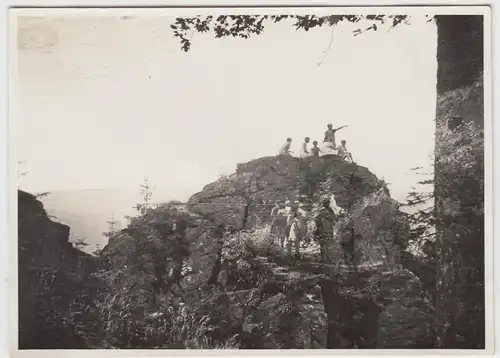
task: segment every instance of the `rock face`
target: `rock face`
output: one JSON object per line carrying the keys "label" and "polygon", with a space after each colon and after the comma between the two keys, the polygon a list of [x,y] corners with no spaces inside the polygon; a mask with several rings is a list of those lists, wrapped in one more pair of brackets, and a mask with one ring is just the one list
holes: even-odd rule
{"label": "rock face", "polygon": [[315,201],[319,201],[321,197],[334,195],[338,206],[348,208],[355,202],[383,185],[368,169],[361,166],[343,161],[335,156],[314,157],[305,159],[301,159],[287,156],[261,158],[238,166],[236,173],[216,182],[206,185],[201,192],[193,195],[188,202],[189,210],[203,215],[207,215],[218,221],[240,228],[248,198],[252,199],[250,204],[248,221],[249,227],[270,222],[270,212],[275,203],[284,203],[286,199],[294,201],[301,195],[307,195]]}
{"label": "rock face", "polygon": [[[115,233],[101,252],[100,257],[103,267],[110,271],[124,272],[120,280],[116,280],[116,289],[123,288],[126,282],[134,287],[126,294],[130,296],[134,294],[136,288],[134,281],[141,281],[142,285],[137,295],[143,299],[143,295],[146,288],[148,300],[154,300],[161,291],[165,291],[172,285],[182,285],[186,290],[192,281],[199,285],[208,283],[211,274],[210,270],[215,264],[217,252],[216,227],[212,222],[205,220],[198,215],[181,210],[169,204],[165,204],[150,211],[141,217],[134,218],[128,227]],[[186,265],[190,268],[189,280],[171,281],[173,273],[182,271]],[[129,279],[136,276],[135,280]]]}
{"label": "rock face", "polygon": [[69,241],[70,228],[66,225],[57,222],[50,219],[45,211],[41,202],[37,200],[35,196],[26,192],[18,190],[18,229],[19,263],[20,267],[25,268],[33,264],[49,268],[57,269],[63,267],[68,269],[81,267],[86,262],[79,259],[89,256],[79,250],[75,249]]}
{"label": "rock face", "polygon": [[345,210],[345,214],[338,218],[334,234],[324,247],[326,255],[322,260],[316,253],[312,259],[319,271],[329,278],[318,281],[329,323],[326,348],[338,348],[343,346],[346,336],[360,348],[431,348],[434,317],[432,305],[423,295],[422,284],[417,276],[403,267],[401,255],[408,241],[408,228],[405,214],[399,211],[399,204],[392,199],[386,185],[366,168],[342,161],[334,156],[302,159],[280,156],[263,158],[239,165],[235,174],[206,186],[201,192],[192,196],[188,203],[189,210],[211,218],[219,222],[241,228],[247,215],[245,229],[260,229],[271,221],[270,212],[275,204],[305,196],[313,203],[313,212],[317,209],[322,199],[334,195],[337,205]]}
{"label": "rock face", "polygon": [[92,257],[74,248],[69,241],[69,227],[51,220],[47,215],[40,201],[34,196],[23,191],[18,191],[18,253],[19,333],[19,349],[83,347],[83,343],[68,330],[64,329],[60,320],[72,298],[72,293],[78,289],[81,277],[93,269],[94,262]]}

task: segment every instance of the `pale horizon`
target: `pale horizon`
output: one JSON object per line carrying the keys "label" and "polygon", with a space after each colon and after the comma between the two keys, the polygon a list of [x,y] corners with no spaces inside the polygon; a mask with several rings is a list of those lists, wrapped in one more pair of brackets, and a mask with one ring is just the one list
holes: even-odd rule
{"label": "pale horizon", "polygon": [[174,197],[187,198],[222,175],[234,172],[238,163],[276,154],[287,137],[293,137],[292,150],[297,153],[303,137],[321,141],[327,123],[349,126],[337,133],[337,142],[345,138],[356,162],[387,181],[395,199],[402,201],[418,179],[409,169],[418,166],[429,168],[434,146],[436,83],[436,26],[418,17],[412,18],[412,24],[352,36],[353,24],[341,24],[334,28],[331,46],[325,55],[331,36],[331,28],[315,29],[308,32],[297,31],[287,24],[268,24],[263,34],[246,40],[214,39],[212,35],[194,34],[192,50],[184,54],[170,27],[173,17],[143,16],[125,19],[119,17],[73,18],[19,18],[18,92],[13,95],[17,103],[17,154],[27,175],[20,179],[20,188],[32,192],[99,189],[137,189],[146,176],[161,191],[171,191]]}

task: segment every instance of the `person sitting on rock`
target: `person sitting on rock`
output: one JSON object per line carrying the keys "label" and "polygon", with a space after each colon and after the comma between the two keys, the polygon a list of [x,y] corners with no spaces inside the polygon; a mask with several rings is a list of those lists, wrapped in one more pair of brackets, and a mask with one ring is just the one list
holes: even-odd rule
{"label": "person sitting on rock", "polygon": [[352,163],[354,163],[351,153],[347,150],[346,145],[346,140],[342,140],[341,142],[341,146],[338,147],[338,154],[341,158],[342,159]]}
{"label": "person sitting on rock", "polygon": [[300,157],[303,158],[309,157],[311,155],[308,149],[307,148],[309,141],[310,143],[310,138],[308,137],[307,136],[304,140],[303,144],[302,142]]}
{"label": "person sitting on rock", "polygon": [[320,150],[319,146],[318,148],[318,143],[317,141],[313,141],[313,146],[310,150],[310,151],[313,157],[314,156],[319,156]]}
{"label": "person sitting on rock", "polygon": [[280,150],[279,155],[291,155],[292,152],[290,150],[292,140],[291,138],[287,138],[286,143],[284,144]]}
{"label": "person sitting on rock", "polygon": [[333,149],[336,149],[335,133],[343,128],[347,127],[346,125],[333,129],[333,125],[331,123],[327,125],[327,130],[325,131],[324,142],[326,142],[330,144]]}

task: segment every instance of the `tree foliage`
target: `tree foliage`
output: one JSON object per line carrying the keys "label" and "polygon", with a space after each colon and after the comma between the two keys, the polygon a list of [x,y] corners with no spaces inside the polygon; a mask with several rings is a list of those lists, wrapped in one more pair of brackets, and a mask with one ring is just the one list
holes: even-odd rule
{"label": "tree foliage", "polygon": [[136,217],[132,218],[128,228],[114,234],[106,251],[100,254],[104,264],[98,275],[105,288],[99,301],[98,308],[104,320],[106,335],[105,339],[112,347],[123,348],[158,347],[167,348],[171,345],[183,345],[188,338],[184,334],[186,330],[194,330],[190,334],[200,328],[200,322],[192,320],[183,301],[185,290],[181,284],[194,273],[189,262],[191,241],[200,235],[199,230],[186,213],[181,212],[170,205],[166,204],[153,210],[148,210]]}
{"label": "tree foliage", "polygon": [[74,247],[80,250],[81,250],[85,247],[89,245],[87,241],[85,240],[88,238],[84,237],[82,238],[77,238],[74,242]]}
{"label": "tree foliage", "polygon": [[217,16],[200,16],[185,18],[176,18],[175,22],[171,26],[175,37],[179,38],[181,45],[181,49],[186,52],[190,50],[191,46],[191,36],[193,32],[206,33],[213,33],[215,38],[220,38],[229,37],[247,39],[254,35],[260,35],[265,29],[265,24],[270,23],[287,22],[297,30],[308,31],[312,29],[327,26],[331,27],[343,22],[359,23],[363,20],[367,20],[372,22],[371,26],[356,29],[353,34],[358,35],[366,31],[377,31],[379,26],[387,23],[393,27],[397,26],[402,23],[407,23],[409,18],[405,15],[331,15],[327,16],[303,15],[221,15]]}
{"label": "tree foliage", "polygon": [[141,203],[137,203],[134,207],[138,212],[140,214],[145,214],[150,208],[151,210],[152,188],[153,190],[151,183],[150,183],[148,178],[145,178],[143,183],[140,186],[140,193],[142,197],[142,201]]}
{"label": "tree foliage", "polygon": [[406,201],[402,206],[410,208],[412,212],[408,217],[410,228],[410,249],[417,254],[423,254],[431,258],[435,258],[435,253],[434,251],[437,219],[434,201],[434,173],[422,172],[422,167],[416,167],[411,169],[416,175],[422,178],[415,183],[416,186],[408,193]]}
{"label": "tree foliage", "polygon": [[440,343],[442,347],[458,347],[472,349],[485,348],[485,288],[484,255],[485,246],[484,217],[484,158],[484,98],[482,81],[477,81],[473,85],[451,91],[438,97],[438,110],[436,140],[436,210],[438,214],[436,252],[440,260],[437,284]]}

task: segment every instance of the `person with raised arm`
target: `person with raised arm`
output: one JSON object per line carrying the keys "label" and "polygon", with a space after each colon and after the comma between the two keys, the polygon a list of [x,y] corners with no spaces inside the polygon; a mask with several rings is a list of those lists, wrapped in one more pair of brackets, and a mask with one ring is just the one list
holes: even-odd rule
{"label": "person with raised arm", "polygon": [[331,123],[327,125],[327,130],[325,131],[324,142],[332,143],[331,144],[332,148],[335,149],[336,149],[336,145],[335,136],[336,132],[348,126],[346,125],[344,125],[335,129],[333,129],[333,125]]}

